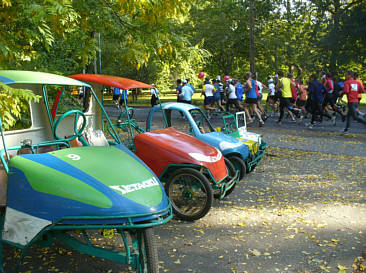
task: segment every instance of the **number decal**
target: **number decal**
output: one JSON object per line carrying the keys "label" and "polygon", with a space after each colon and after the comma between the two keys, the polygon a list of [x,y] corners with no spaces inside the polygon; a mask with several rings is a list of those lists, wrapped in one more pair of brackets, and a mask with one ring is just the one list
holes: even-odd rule
{"label": "number decal", "polygon": [[82,158],[78,155],[74,154],[68,154],[67,157],[73,160],[79,160]]}

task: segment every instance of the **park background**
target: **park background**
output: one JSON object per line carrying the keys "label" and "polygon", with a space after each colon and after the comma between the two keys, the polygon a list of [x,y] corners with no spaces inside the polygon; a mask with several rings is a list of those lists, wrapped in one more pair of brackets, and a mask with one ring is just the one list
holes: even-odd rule
{"label": "park background", "polygon": [[[365,62],[366,52],[366,2],[358,0],[262,0],[250,0],[246,1],[230,0],[205,1],[201,0],[89,0],[83,1],[61,0],[0,0],[0,69],[13,69],[49,72],[64,75],[79,73],[97,73],[122,76],[149,83],[155,83],[162,94],[169,94],[174,90],[176,78],[189,78],[196,88],[204,82],[196,76],[202,71],[210,78],[227,75],[242,80],[246,71],[256,72],[260,81],[266,83],[267,77],[274,76],[276,71],[282,70],[286,73],[293,73],[296,79],[307,81],[309,74],[329,71],[338,78],[343,78],[345,71],[350,69],[359,72],[360,78],[366,80]],[[19,97],[28,100],[33,97],[29,94],[21,94],[1,84],[0,113],[3,118],[5,112],[18,115],[20,101],[14,98]],[[195,102],[201,101],[199,95],[194,96]],[[175,99],[173,95],[165,100]]]}

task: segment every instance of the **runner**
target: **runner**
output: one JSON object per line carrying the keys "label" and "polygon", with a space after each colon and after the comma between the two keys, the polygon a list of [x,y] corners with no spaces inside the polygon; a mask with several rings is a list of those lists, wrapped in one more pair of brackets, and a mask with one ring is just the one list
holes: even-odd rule
{"label": "runner", "polygon": [[258,82],[257,77],[254,73],[253,78],[257,86],[258,86],[258,93],[259,95],[257,101],[257,106],[262,115],[262,119],[265,121],[268,119],[267,115],[262,105],[263,91],[263,89],[267,89],[268,87],[263,84],[259,81]]}
{"label": "runner", "polygon": [[240,105],[242,105],[243,97],[244,94],[243,93],[244,91],[243,86],[239,80],[235,80],[234,83],[235,85],[236,95]]}
{"label": "runner", "polygon": [[292,98],[292,94],[291,87],[293,87],[293,85],[290,79],[285,77],[283,71],[280,71],[277,73],[279,78],[278,82],[277,87],[280,91],[280,93],[278,93],[280,97],[280,116],[277,122],[279,125],[281,122],[285,112],[285,108],[287,109],[289,114],[290,114],[292,121],[292,122],[296,122],[296,121],[293,114],[298,115],[299,115],[299,112],[290,105],[290,99]]}
{"label": "runner", "polygon": [[118,100],[121,93],[120,89],[116,87],[113,87],[113,101],[115,104],[117,108],[119,108],[118,104]]}
{"label": "runner", "polygon": [[220,83],[220,79],[216,79],[212,81],[214,81],[214,85],[216,92],[215,90],[214,97],[214,101],[218,106],[220,111],[225,111],[225,110],[221,103],[221,94],[223,89],[223,85]]}
{"label": "runner", "polygon": [[121,96],[119,102],[119,106],[122,111],[124,110],[125,104],[125,98],[126,100],[126,104],[128,104],[128,90],[120,90],[121,92]]}
{"label": "runner", "polygon": [[250,71],[245,74],[245,81],[246,79],[245,85],[246,91],[245,108],[244,106],[245,111],[248,116],[248,123],[254,122],[253,121],[251,117],[247,108],[249,107],[250,110],[258,117],[259,121],[259,127],[261,127],[264,125],[264,121],[262,119],[261,114],[257,107],[257,103],[259,95],[258,93],[257,86],[254,79],[251,78],[252,75]]}
{"label": "runner", "polygon": [[182,87],[183,87],[182,85],[182,81],[181,79],[177,79],[176,83],[177,82],[176,92],[177,96],[177,102],[180,102],[181,101],[181,97]]}
{"label": "runner", "polygon": [[[360,83],[362,87],[364,87],[363,82],[359,79],[358,74],[357,72],[354,72],[354,79]],[[361,112],[358,107],[357,105],[357,110],[356,108],[357,114],[358,114],[362,116],[365,116],[366,114]],[[362,98],[362,94],[360,92],[358,95],[358,104],[359,105]]]}
{"label": "runner", "polygon": [[288,77],[291,81],[292,85],[291,86],[291,90],[292,96],[289,100],[291,105],[294,106],[296,105],[296,103],[298,96],[298,84],[293,77],[293,74],[289,73],[288,76]]}
{"label": "runner", "polygon": [[[335,113],[333,114],[338,113],[341,117],[343,122],[345,120],[345,116],[342,112],[337,106],[335,96],[336,98],[335,91],[335,83],[333,79],[332,78],[330,73],[326,73],[325,76],[325,80],[324,85],[327,91],[325,94],[324,99],[322,106],[323,106],[324,110],[328,110],[328,106],[329,104],[331,108]],[[333,124],[335,127],[336,123],[336,119],[333,119]]]}
{"label": "runner", "polygon": [[157,104],[156,102],[158,97],[159,91],[155,86],[155,84],[151,84],[151,86],[155,87],[150,89],[151,97],[151,107],[155,106]]}
{"label": "runner", "polygon": [[245,110],[240,104],[238,99],[236,91],[235,86],[232,79],[230,79],[227,81],[228,85],[228,100],[226,104],[226,111],[230,111],[230,106],[232,105],[236,106],[235,107],[238,111],[242,111]]}
{"label": "runner", "polygon": [[268,110],[269,105],[271,108],[271,112],[270,116],[273,116],[276,110],[275,104],[276,105],[277,98],[275,95],[275,86],[274,82],[272,78],[268,78],[268,94],[266,102],[266,108],[268,112]]}
{"label": "runner", "polygon": [[366,120],[357,115],[356,110],[356,109],[358,105],[358,95],[363,93],[364,91],[364,86],[358,81],[354,79],[354,75],[352,71],[347,71],[346,76],[346,80],[344,84],[344,91],[341,93],[347,95],[348,105],[348,112],[346,118],[346,126],[344,130],[344,135],[348,135],[351,121],[350,123],[350,121],[352,115],[353,119],[357,121],[366,125]]}
{"label": "runner", "polygon": [[334,123],[335,116],[333,116],[333,117],[326,112],[324,110],[322,106],[324,93],[326,92],[326,90],[324,86],[321,82],[317,81],[317,78],[315,74],[312,74],[309,79],[309,85],[308,89],[309,95],[311,98],[312,103],[311,108],[311,112],[312,116],[310,124],[307,124],[311,130],[315,124],[315,122],[316,114],[320,114],[320,115],[321,120],[324,115],[329,118]]}
{"label": "runner", "polygon": [[215,88],[211,83],[210,79],[209,78],[205,78],[205,83],[202,91],[201,96],[204,95],[204,109],[209,111],[210,110],[215,110],[214,105],[213,107],[214,101],[214,94]]}
{"label": "runner", "polygon": [[184,79],[182,83],[183,83],[183,85],[181,95],[181,101],[179,102],[191,104],[192,102],[192,98],[194,91],[188,84],[187,80]]}
{"label": "runner", "polygon": [[306,119],[307,112],[305,107],[307,102],[307,91],[305,85],[304,85],[302,80],[300,80],[299,85],[299,97],[296,103],[297,104],[297,108],[301,110],[302,114],[300,118],[300,122],[302,122],[305,117]]}

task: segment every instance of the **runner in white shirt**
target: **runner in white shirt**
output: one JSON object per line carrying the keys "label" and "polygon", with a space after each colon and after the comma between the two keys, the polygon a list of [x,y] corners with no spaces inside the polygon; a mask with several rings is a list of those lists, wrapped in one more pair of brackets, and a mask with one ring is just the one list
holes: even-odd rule
{"label": "runner in white shirt", "polygon": [[205,84],[204,84],[202,93],[205,97],[204,100],[204,109],[207,110],[215,110],[214,103],[214,92],[216,91],[215,87],[211,84],[211,82],[209,78],[206,78],[205,80]]}
{"label": "runner in white shirt", "polygon": [[260,111],[262,114],[264,121],[267,119],[267,116],[264,110],[262,103],[263,94],[262,93],[264,88],[267,88],[267,86],[266,86],[259,81],[258,81],[256,76],[254,73],[253,78],[255,81],[256,79],[256,85],[258,86],[258,90],[259,96],[257,102],[257,106]]}
{"label": "runner in white shirt", "polygon": [[236,94],[235,84],[233,83],[232,79],[229,79],[227,82],[229,83],[228,88],[228,101],[226,105],[226,111],[230,111],[230,106],[233,105],[234,105],[237,110],[241,111],[245,110],[244,109],[240,104]]}
{"label": "runner in white shirt", "polygon": [[275,91],[275,86],[274,82],[272,78],[268,78],[268,91],[269,89],[268,96],[266,102],[266,107],[268,111],[268,107],[271,106],[271,111],[272,109],[271,117],[276,111],[276,104],[277,98],[275,94],[276,90]]}

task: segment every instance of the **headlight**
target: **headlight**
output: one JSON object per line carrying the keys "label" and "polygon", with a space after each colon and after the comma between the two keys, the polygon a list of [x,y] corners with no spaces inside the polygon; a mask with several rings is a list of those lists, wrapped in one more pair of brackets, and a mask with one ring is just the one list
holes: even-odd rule
{"label": "headlight", "polygon": [[223,142],[220,142],[219,146],[222,151],[228,149],[240,147],[240,146],[244,144],[243,143],[239,141],[240,142],[234,143],[225,141],[221,141]]}
{"label": "headlight", "polygon": [[190,156],[196,160],[199,161],[203,162],[212,163],[219,161],[222,157],[222,156],[221,152],[217,150],[217,152],[218,152],[216,156],[207,156],[203,154],[199,153],[189,153]]}

